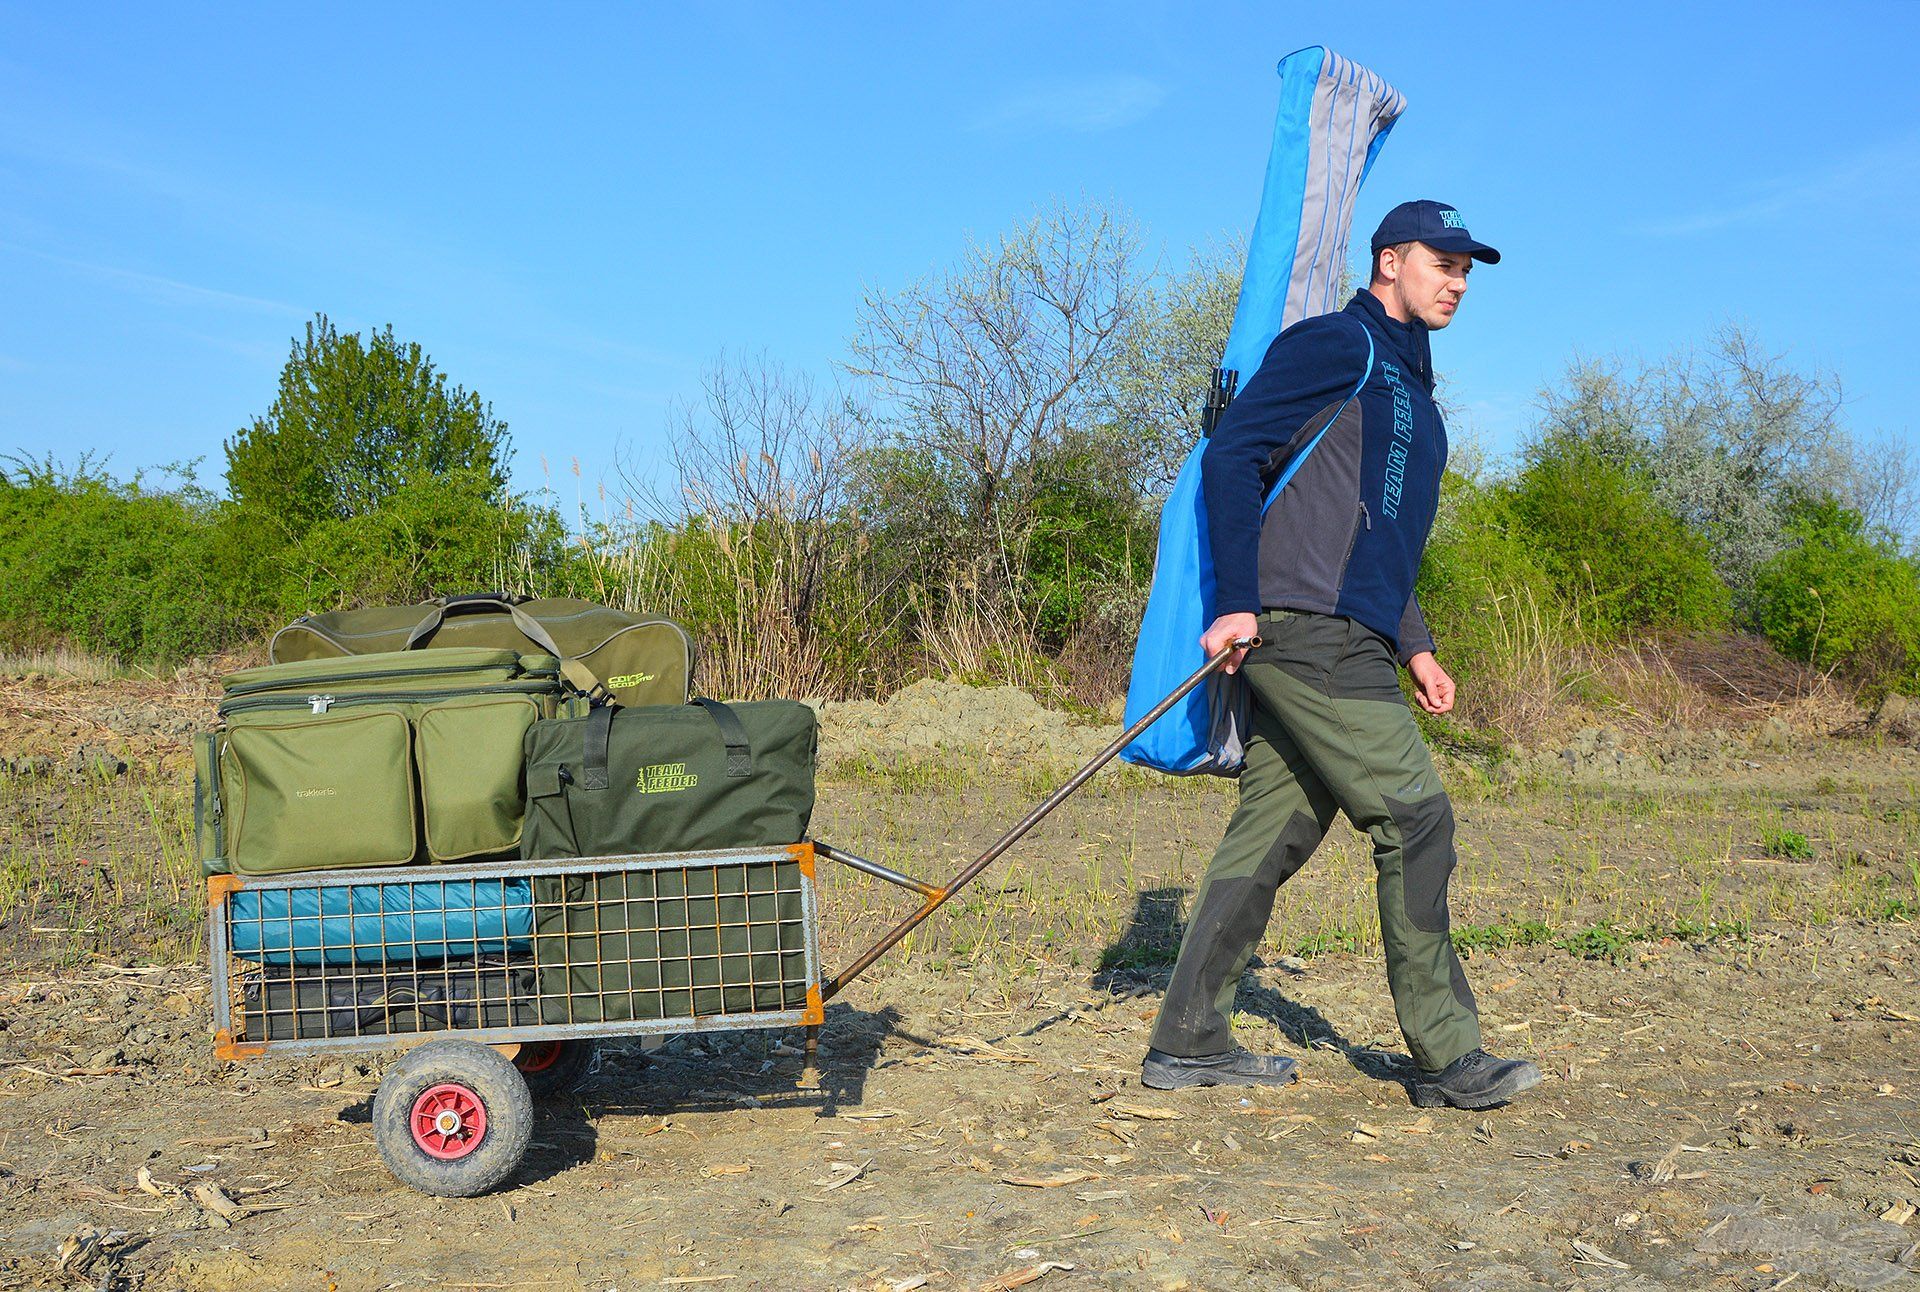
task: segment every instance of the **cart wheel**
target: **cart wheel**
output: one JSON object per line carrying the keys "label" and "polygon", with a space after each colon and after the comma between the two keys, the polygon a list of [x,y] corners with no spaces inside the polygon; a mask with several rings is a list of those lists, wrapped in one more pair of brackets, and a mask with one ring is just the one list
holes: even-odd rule
{"label": "cart wheel", "polygon": [[372,1119],[379,1152],[397,1180],[417,1190],[437,1196],[464,1197],[481,1194],[504,1181],[520,1165],[530,1138],[533,1116],[528,1086],[511,1061],[489,1047],[462,1040],[438,1040],[411,1049],[387,1072],[376,1093]]}
{"label": "cart wheel", "polygon": [[522,1043],[514,1062],[535,1101],[555,1098],[571,1092],[581,1084],[591,1070],[597,1051],[594,1040],[548,1040]]}

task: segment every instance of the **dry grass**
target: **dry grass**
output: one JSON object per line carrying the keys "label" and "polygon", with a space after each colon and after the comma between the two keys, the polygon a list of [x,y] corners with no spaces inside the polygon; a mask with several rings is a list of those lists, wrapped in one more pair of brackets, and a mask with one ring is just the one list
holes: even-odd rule
{"label": "dry grass", "polygon": [[168,963],[198,959],[205,948],[201,874],[193,853],[190,780],[186,777],[137,774],[119,777],[0,779],[0,952],[11,963],[66,966],[102,959],[117,963]]}
{"label": "dry grass", "polygon": [[[1920,853],[1911,803],[1919,786],[1898,776],[1842,785],[1829,776],[1789,796],[1775,788],[1688,780],[1632,787],[1459,785],[1462,865],[1452,887],[1456,934],[1467,950],[1549,941],[1580,955],[1655,955],[1659,939],[1721,936],[1770,925],[1814,926],[1839,919],[1911,919],[1920,914]],[[1194,888],[1232,808],[1232,785],[1203,777],[1181,782],[1130,771],[1100,778],[914,935],[904,954],[939,972],[965,969],[1018,976],[1046,963],[1109,971],[1164,969],[1171,961]],[[995,777],[987,768],[944,765],[923,775],[842,766],[824,787],[815,833],[920,877],[941,882],[1052,785],[1047,776]],[[1305,870],[1281,889],[1260,954],[1377,953],[1380,937],[1369,840],[1338,825]],[[910,908],[901,896],[830,866],[822,869],[830,959],[848,954]],[[1766,855],[1767,834],[1786,827],[1807,836],[1813,859],[1785,863]],[[1811,792],[1814,805],[1786,807]]]}
{"label": "dry grass", "polygon": [[1570,699],[1594,673],[1594,660],[1576,610],[1556,602],[1542,603],[1529,586],[1505,590],[1491,589],[1481,630],[1482,645],[1474,654],[1461,702],[1461,717],[1473,726],[1495,730],[1512,743],[1529,743],[1546,731],[1560,727]]}
{"label": "dry grass", "polygon": [[129,667],[112,658],[61,646],[50,649],[21,652],[0,652],[0,676],[47,676],[90,682],[104,682],[135,678],[152,678],[157,675],[151,670]]}

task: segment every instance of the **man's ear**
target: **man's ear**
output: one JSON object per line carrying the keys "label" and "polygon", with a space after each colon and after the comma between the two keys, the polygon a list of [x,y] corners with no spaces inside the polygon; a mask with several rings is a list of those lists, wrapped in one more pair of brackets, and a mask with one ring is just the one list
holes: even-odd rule
{"label": "man's ear", "polygon": [[1400,259],[1398,251],[1392,246],[1383,248],[1376,254],[1372,279],[1376,282],[1391,283],[1397,280]]}

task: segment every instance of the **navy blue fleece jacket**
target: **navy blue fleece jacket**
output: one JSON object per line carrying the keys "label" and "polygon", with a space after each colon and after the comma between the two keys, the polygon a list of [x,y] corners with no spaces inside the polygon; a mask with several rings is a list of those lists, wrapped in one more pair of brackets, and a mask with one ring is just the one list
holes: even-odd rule
{"label": "navy blue fleece jacket", "polygon": [[[1394,321],[1375,297],[1362,290],[1342,311],[1305,320],[1282,333],[1217,424],[1201,461],[1218,614],[1290,608],[1350,617],[1393,641],[1402,663],[1433,645],[1412,589],[1434,516],[1447,454],[1445,424],[1432,398],[1434,381],[1426,326]],[[1296,458],[1301,463],[1270,506],[1262,507],[1275,481]]]}

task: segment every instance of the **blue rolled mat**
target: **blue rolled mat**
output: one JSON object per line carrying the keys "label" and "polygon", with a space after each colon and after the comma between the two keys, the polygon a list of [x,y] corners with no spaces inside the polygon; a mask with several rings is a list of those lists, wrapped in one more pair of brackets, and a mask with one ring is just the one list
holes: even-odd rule
{"label": "blue rolled mat", "polygon": [[276,964],[332,965],[439,960],[493,953],[530,951],[534,927],[531,882],[525,878],[493,880],[412,880],[386,883],[294,888],[242,888],[229,897],[229,948],[234,956]]}

